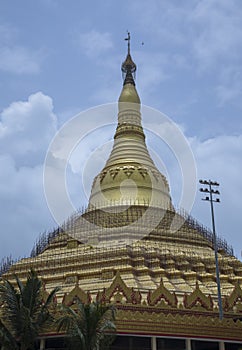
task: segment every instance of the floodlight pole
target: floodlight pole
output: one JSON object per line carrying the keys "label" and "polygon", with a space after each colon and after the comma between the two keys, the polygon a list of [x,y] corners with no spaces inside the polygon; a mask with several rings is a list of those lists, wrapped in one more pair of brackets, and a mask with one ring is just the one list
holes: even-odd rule
{"label": "floodlight pole", "polygon": [[200,191],[209,194],[209,197],[206,197],[201,200],[211,201],[210,202],[211,209],[212,223],[213,236],[214,244],[215,259],[216,271],[217,293],[218,295],[219,317],[222,321],[223,317],[223,310],[221,292],[220,277],[218,259],[218,251],[216,233],[215,226],[214,211],[213,202],[217,202],[218,203],[220,202],[219,198],[213,199],[213,195],[218,195],[221,193],[217,190],[213,190],[212,186],[219,186],[219,183],[215,182],[213,182],[210,180],[199,180],[200,184],[209,186],[207,187],[209,188],[200,188]]}

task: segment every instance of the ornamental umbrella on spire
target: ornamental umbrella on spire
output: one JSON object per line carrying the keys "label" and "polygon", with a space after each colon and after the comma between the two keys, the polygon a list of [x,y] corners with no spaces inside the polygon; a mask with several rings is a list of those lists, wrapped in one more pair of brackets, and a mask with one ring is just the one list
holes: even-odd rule
{"label": "ornamental umbrella on spire", "polygon": [[124,39],[128,41],[128,52],[125,60],[122,64],[121,70],[122,70],[124,81],[124,85],[128,83],[135,85],[134,78],[135,80],[136,65],[133,61],[131,56],[130,53],[130,32],[128,32],[128,37]]}

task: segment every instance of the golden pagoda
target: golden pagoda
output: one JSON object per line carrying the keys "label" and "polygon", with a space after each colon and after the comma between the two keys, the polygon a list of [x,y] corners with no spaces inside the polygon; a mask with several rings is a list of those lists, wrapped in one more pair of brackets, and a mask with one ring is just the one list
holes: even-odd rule
{"label": "golden pagoda", "polygon": [[[22,280],[32,267],[44,281],[45,289],[43,293],[44,298],[56,285],[61,287],[57,295],[57,303],[72,304],[77,296],[84,303],[92,300],[117,304],[117,338],[112,346],[113,350],[134,349],[145,350],[198,349],[242,349],[242,263],[235,257],[226,242],[218,239],[218,258],[220,273],[223,313],[223,318],[219,319],[216,273],[212,233],[199,224],[195,219],[178,212],[173,207],[168,183],[164,175],[159,171],[151,158],[145,142],[145,135],[141,124],[140,100],[135,84],[135,76],[136,66],[131,57],[130,50],[130,37],[128,37],[128,54],[122,65],[122,70],[124,77],[123,87],[119,99],[118,121],[111,153],[103,169],[94,179],[88,206],[82,213],[76,213],[64,224],[39,243],[30,258],[22,259],[13,265],[4,276],[14,282],[13,274],[17,274]],[[54,330],[42,335],[40,349],[55,349],[62,348],[60,337]],[[177,230],[170,228],[175,221],[177,225]]]}

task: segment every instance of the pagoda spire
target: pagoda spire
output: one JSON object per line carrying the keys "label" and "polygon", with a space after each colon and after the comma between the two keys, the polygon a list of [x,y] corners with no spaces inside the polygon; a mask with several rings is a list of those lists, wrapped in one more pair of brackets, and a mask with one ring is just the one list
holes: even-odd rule
{"label": "pagoda spire", "polygon": [[[136,104],[136,108],[140,109],[140,99],[136,90],[135,85],[135,79],[136,65],[132,59],[130,52],[130,42],[131,38],[130,36],[130,32],[128,32],[128,36],[124,39],[128,42],[128,50],[126,58],[124,62],[122,63],[121,68],[122,73],[123,77],[123,88],[120,95],[119,99],[119,103],[120,102],[130,103],[131,102]],[[119,104],[119,111],[122,107],[121,104],[120,106]]]}
{"label": "pagoda spire", "polygon": [[100,208],[112,206],[111,202],[117,205],[135,205],[146,206],[151,203],[163,209],[172,209],[172,205],[170,196],[168,183],[164,175],[159,172],[150,156],[145,140],[145,136],[142,125],[140,109],[141,109],[141,102],[135,86],[134,77],[136,66],[131,57],[130,50],[130,32],[125,39],[128,43],[128,50],[126,58],[121,67],[122,72],[124,75],[124,81],[121,93],[118,102],[118,122],[115,134],[113,147],[104,168],[95,178],[93,182],[89,203],[89,208]]}
{"label": "pagoda spire", "polygon": [[124,81],[123,85],[130,84],[134,85],[135,87],[135,79],[136,65],[133,61],[130,52],[130,41],[131,39],[130,32],[126,33],[128,34],[127,38],[123,39],[126,40],[128,43],[128,50],[127,55],[125,60],[122,64],[121,68],[123,75]]}

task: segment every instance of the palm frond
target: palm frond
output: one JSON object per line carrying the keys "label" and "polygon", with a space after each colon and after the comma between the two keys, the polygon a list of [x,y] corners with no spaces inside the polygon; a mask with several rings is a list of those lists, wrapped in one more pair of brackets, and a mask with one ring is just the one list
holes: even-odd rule
{"label": "palm frond", "polygon": [[40,296],[41,288],[42,284],[35,271],[31,270],[28,274],[26,283],[23,290],[22,294],[22,298],[23,304],[24,305],[29,308],[31,316],[32,315],[33,315],[39,307],[40,303]]}
{"label": "palm frond", "polygon": [[95,302],[88,304],[81,303],[80,300],[76,300],[75,307],[74,309],[64,306],[62,308],[63,315],[58,319],[58,329],[66,331],[71,345],[71,349],[92,350],[103,349],[107,350],[115,338],[116,327],[114,322],[115,320],[116,308],[112,305],[105,305]]}
{"label": "palm frond", "polygon": [[[3,280],[3,282],[0,286],[0,301],[3,305],[4,318],[2,319],[9,327],[11,337],[19,342],[20,345],[25,349],[33,349],[35,340],[43,326],[53,321],[53,318],[49,309],[50,304],[53,299],[55,294],[58,289],[56,288],[52,291],[43,305],[41,298],[41,293],[42,283],[35,271],[31,270],[28,275],[26,283],[22,283],[19,278],[15,275],[17,286],[16,290],[12,283],[7,280]],[[0,331],[2,332],[2,336],[7,335],[7,331],[2,327]],[[13,347],[9,347],[9,349],[16,349]]]}
{"label": "palm frond", "polygon": [[16,341],[9,330],[8,329],[4,324],[0,318],[0,339],[1,349],[4,350],[10,349],[14,350],[18,348],[17,342]]}
{"label": "palm frond", "polygon": [[61,310],[60,309],[62,316],[57,319],[56,323],[58,332],[62,330],[65,331],[70,332],[70,331],[75,323],[76,322],[77,314],[70,308],[64,305],[62,305]]}
{"label": "palm frond", "polygon": [[48,296],[48,297],[43,306],[43,308],[45,308],[49,307],[53,300],[56,294],[60,289],[60,287],[57,287],[53,289]]}
{"label": "palm frond", "polygon": [[3,285],[0,286],[0,298],[3,303],[4,313],[4,317],[11,326],[15,331],[13,332],[17,335],[21,330],[20,323],[21,325],[21,313],[20,296],[18,292],[17,292],[11,282],[4,280]]}

